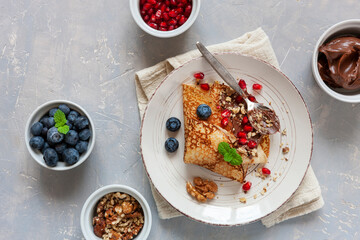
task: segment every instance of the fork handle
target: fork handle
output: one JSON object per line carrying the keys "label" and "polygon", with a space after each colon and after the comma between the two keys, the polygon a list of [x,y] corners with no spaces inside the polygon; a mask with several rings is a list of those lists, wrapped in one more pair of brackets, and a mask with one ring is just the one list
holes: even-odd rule
{"label": "fork handle", "polygon": [[244,92],[239,86],[236,80],[235,79],[225,67],[215,58],[201,42],[197,42],[196,45],[198,49],[206,60],[224,81],[233,89],[238,93],[239,93],[245,100],[246,96]]}

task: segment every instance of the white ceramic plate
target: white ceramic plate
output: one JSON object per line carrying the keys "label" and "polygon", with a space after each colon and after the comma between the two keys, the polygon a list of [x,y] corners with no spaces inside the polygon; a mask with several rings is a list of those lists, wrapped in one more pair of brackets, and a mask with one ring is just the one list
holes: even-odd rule
{"label": "white ceramic plate", "polygon": [[[222,80],[203,58],[197,58],[173,71],[161,84],[152,97],[148,105],[143,118],[141,133],[141,148],[144,165],[149,177],[157,190],[175,209],[194,220],[215,225],[241,225],[256,221],[273,212],[286,202],[298,188],[308,168],[311,158],[313,141],[311,120],[306,106],[299,92],[287,77],[270,65],[251,57],[235,54],[227,54],[217,55],[218,59],[232,74],[236,78],[243,78],[248,83],[248,91],[254,95],[258,101],[271,106],[279,116],[281,123],[281,130],[287,128],[287,135],[276,134],[271,136],[271,144],[267,167],[272,171],[272,175],[264,180],[254,175],[253,166],[248,172],[246,180],[252,182],[252,189],[246,194],[242,191],[242,185],[235,181],[228,179],[201,167],[183,162],[184,146],[184,126],[176,133],[169,132],[166,128],[166,120],[170,117],[177,117],[183,122],[182,83],[194,81],[193,76],[195,72],[201,71],[205,73],[205,80],[209,82]],[[188,194],[185,187],[186,181],[191,181],[196,176],[213,180],[218,184],[219,189],[215,199],[202,204],[198,202]],[[171,136],[177,138],[180,146],[177,152],[171,154],[166,152],[164,145],[166,139]],[[259,94],[251,89],[252,83],[260,83],[264,87]],[[283,156],[281,144],[288,145],[291,151]],[[247,199],[246,205],[238,200],[243,196]],[[262,196],[261,192],[265,186],[266,192]],[[283,160],[285,156],[289,161]]]}

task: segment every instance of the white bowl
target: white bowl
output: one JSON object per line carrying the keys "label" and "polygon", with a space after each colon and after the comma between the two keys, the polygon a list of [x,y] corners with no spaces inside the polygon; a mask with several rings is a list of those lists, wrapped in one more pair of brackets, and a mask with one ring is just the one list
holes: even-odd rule
{"label": "white bowl", "polygon": [[319,73],[317,64],[319,51],[319,47],[324,43],[339,36],[350,35],[360,36],[360,19],[351,19],[344,21],[340,22],[334,25],[325,31],[319,39],[315,46],[315,47],[312,59],[312,69],[314,77],[317,83],[320,87],[323,90],[332,97],[341,101],[351,103],[360,103],[360,90],[354,91],[338,88],[332,88],[325,84],[321,77]]}
{"label": "white bowl", "polygon": [[147,25],[143,19],[142,18],[140,12],[140,0],[129,0],[130,7],[131,13],[135,21],[140,28],[149,34],[160,38],[168,38],[177,36],[188,30],[195,21],[198,15],[200,10],[201,0],[192,0],[192,11],[187,21],[181,26],[176,29],[169,31],[162,31],[154,29]]}
{"label": "white bowl", "polygon": [[[82,107],[75,103],[69,101],[63,100],[53,100],[43,104],[33,111],[27,122],[25,129],[25,140],[27,148],[33,159],[42,166],[49,169],[58,171],[62,171],[71,169],[76,167],[83,163],[89,156],[94,148],[95,142],[95,129],[93,121],[90,116]],[[85,153],[81,154],[78,162],[72,165],[67,165],[63,162],[59,161],[56,167],[50,167],[46,165],[43,158],[43,154],[39,151],[34,149],[30,146],[29,142],[32,136],[30,129],[33,123],[37,122],[51,109],[59,106],[61,104],[66,104],[70,109],[75,110],[81,114],[87,117],[89,121],[89,127],[91,131],[91,137],[90,137],[87,151]]]}
{"label": "white bowl", "polygon": [[116,192],[121,192],[126,193],[130,195],[136,199],[142,207],[144,215],[144,223],[143,227],[140,232],[137,236],[132,239],[137,240],[143,240],[147,239],[151,229],[152,221],[152,217],[149,205],[143,196],[139,192],[132,188],[124,185],[113,184],[111,185],[105,186],[97,190],[92,194],[88,198],[84,204],[81,213],[80,217],[80,221],[82,232],[86,240],[99,240],[101,239],[94,234],[92,221],[98,201],[104,196],[109,193]]}

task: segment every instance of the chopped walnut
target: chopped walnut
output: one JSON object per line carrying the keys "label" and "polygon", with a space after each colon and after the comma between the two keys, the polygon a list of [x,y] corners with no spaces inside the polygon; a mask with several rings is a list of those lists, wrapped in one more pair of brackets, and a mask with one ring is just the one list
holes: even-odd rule
{"label": "chopped walnut", "polygon": [[195,177],[193,180],[195,186],[194,186],[189,182],[186,183],[186,188],[188,193],[198,201],[201,202],[206,202],[208,198],[209,199],[213,199],[215,197],[215,193],[218,191],[218,187],[216,183],[212,181],[208,180],[205,180],[199,177]]}
{"label": "chopped walnut", "polygon": [[282,150],[283,153],[285,154],[289,152],[289,147],[284,147]]}
{"label": "chopped walnut", "polygon": [[241,203],[246,203],[246,198],[243,197],[239,199]]}
{"label": "chopped walnut", "polygon": [[144,222],[144,215],[141,206],[136,199],[125,193],[116,192],[107,194],[99,201],[96,210],[96,215],[93,219],[94,232],[96,236],[101,237],[105,240],[114,240],[112,239],[127,240],[132,239],[139,233],[143,226]]}
{"label": "chopped walnut", "polygon": [[284,129],[283,130],[281,134],[285,136],[286,134],[287,136],[287,129],[286,128]]}

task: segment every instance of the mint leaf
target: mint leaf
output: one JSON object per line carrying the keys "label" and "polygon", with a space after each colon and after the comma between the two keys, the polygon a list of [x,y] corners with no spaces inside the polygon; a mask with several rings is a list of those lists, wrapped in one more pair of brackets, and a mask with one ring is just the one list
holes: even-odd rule
{"label": "mint leaf", "polygon": [[69,127],[70,126],[66,125],[67,120],[65,114],[59,109],[54,113],[55,127],[59,130],[57,131],[63,134],[65,134],[69,131]]}
{"label": "mint leaf", "polygon": [[66,133],[70,130],[68,125],[63,125],[63,126],[56,128],[59,130],[57,131],[63,134],[68,134]]}
{"label": "mint leaf", "polygon": [[218,149],[219,153],[223,155],[224,157],[224,161],[228,162],[232,165],[241,165],[242,163],[242,159],[241,155],[238,154],[235,148],[231,148],[229,144],[225,142],[221,142],[220,144],[219,142]]}
{"label": "mint leaf", "polygon": [[60,127],[66,124],[67,120],[65,114],[59,109],[55,112],[54,117],[55,123],[55,127],[59,128]]}
{"label": "mint leaf", "polygon": [[224,161],[231,163],[229,162],[231,162],[233,158],[231,154],[228,152],[224,155]]}
{"label": "mint leaf", "polygon": [[229,144],[225,142],[221,142],[220,144],[219,142],[218,149],[219,153],[223,155],[224,157],[226,153],[230,151],[231,148]]}

